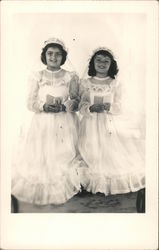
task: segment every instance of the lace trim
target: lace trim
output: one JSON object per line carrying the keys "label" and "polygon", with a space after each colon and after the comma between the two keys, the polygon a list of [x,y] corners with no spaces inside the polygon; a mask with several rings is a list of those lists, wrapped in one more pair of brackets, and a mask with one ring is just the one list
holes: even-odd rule
{"label": "lace trim", "polygon": [[97,83],[93,83],[88,79],[87,85],[87,89],[91,91],[100,93],[101,92],[110,93],[112,90],[113,86],[112,82],[113,84],[113,81],[109,83],[103,84],[102,82],[101,84],[99,83],[95,84]]}
{"label": "lace trim", "polygon": [[71,171],[66,174],[68,175],[62,175],[60,179],[55,177],[55,181],[54,179],[50,184],[50,182],[42,183],[35,182],[33,183],[19,176],[12,180],[12,194],[20,200],[26,202],[32,203],[40,205],[53,204],[62,204],[64,203],[71,198],[81,190],[80,181],[78,176],[76,172],[76,170],[71,170]]}
{"label": "lace trim", "polygon": [[68,87],[68,78],[66,73],[68,73],[65,70],[61,69],[59,71],[53,72],[46,69],[47,70],[42,71],[42,75],[41,80],[39,83],[39,86],[43,86],[46,85],[50,86],[55,85],[59,87],[60,86],[64,86]]}
{"label": "lace trim", "polygon": [[122,193],[135,192],[143,188],[145,188],[145,174],[143,173],[132,173],[121,176],[111,176],[107,177],[103,174],[91,173],[90,172],[89,168],[84,168],[78,169],[78,173],[80,177],[82,186],[89,192],[95,193],[100,192],[106,194],[104,195],[113,194],[118,194]]}

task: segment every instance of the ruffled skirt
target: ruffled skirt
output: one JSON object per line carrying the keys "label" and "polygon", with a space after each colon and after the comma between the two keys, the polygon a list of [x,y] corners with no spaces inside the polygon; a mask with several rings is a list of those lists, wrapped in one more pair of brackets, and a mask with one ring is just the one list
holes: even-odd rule
{"label": "ruffled skirt", "polygon": [[76,160],[78,151],[77,146],[77,141],[78,137],[77,133],[78,127],[78,118],[76,114],[63,112],[55,114],[51,113],[42,113],[44,112],[34,114],[30,127],[26,136],[21,138],[20,139],[16,152],[14,155],[12,173],[12,194],[20,200],[26,202],[43,205],[44,204],[60,204],[64,203],[80,191],[80,180],[78,174],[77,175],[78,160]]}
{"label": "ruffled skirt", "polygon": [[81,166],[78,171],[81,179],[81,183],[85,189],[89,192],[95,193],[100,192],[106,195],[123,193],[134,192],[145,187],[144,152],[144,141],[134,135],[128,136],[126,134],[118,132],[117,124],[115,120],[111,114],[103,113],[93,113],[88,116],[82,118],[81,123],[79,135],[79,149],[81,156],[83,159],[83,165],[81,161]]}

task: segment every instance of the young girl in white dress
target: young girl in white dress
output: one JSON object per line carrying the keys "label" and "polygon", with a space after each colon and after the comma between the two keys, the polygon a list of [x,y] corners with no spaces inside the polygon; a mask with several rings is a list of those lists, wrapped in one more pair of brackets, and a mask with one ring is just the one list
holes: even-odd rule
{"label": "young girl in white dress", "polygon": [[83,116],[80,126],[79,139],[79,150],[82,157],[86,164],[86,165],[79,169],[79,173],[81,176],[81,182],[84,188],[89,192],[96,193],[100,192],[106,195],[111,194],[117,194],[121,193],[134,192],[145,187],[144,156],[144,150],[137,148],[137,140],[133,138],[124,136],[118,132],[118,129],[115,125],[115,116],[121,113],[121,86],[116,77],[118,70],[117,63],[114,58],[112,52],[105,48],[100,48],[95,50],[89,63],[88,75],[91,77],[82,81],[80,89],[81,97],[81,101],[79,105],[80,111]]}
{"label": "young girl in white dress", "polygon": [[45,42],[42,50],[41,57],[42,62],[47,65],[46,69],[36,72],[30,79],[30,90],[28,95],[27,106],[34,114],[29,130],[25,139],[20,145],[18,154],[13,163],[12,194],[18,199],[22,201],[41,205],[48,204],[60,204],[64,203],[80,191],[80,181],[77,172],[78,161],[76,161],[77,151],[77,140],[78,120],[75,112],[78,108],[79,96],[79,81],[77,76],[74,72],[70,72],[63,69],[61,67],[65,62],[67,55],[67,51],[64,44],[60,39],[52,38]]}

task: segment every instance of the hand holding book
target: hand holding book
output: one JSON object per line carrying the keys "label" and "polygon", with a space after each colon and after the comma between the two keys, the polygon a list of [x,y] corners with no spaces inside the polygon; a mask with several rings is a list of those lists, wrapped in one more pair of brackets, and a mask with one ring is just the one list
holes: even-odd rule
{"label": "hand holding book", "polygon": [[99,112],[104,112],[104,110],[109,111],[110,109],[110,103],[108,102],[104,103],[103,100],[104,102],[104,97],[102,96],[94,96],[94,104],[90,106],[90,112],[96,112],[101,113]]}
{"label": "hand holding book", "polygon": [[64,104],[62,104],[62,100],[61,97],[56,97],[49,95],[47,95],[46,98],[46,102],[43,107],[43,108],[45,112],[52,112],[56,113],[61,112],[66,110],[66,108]]}

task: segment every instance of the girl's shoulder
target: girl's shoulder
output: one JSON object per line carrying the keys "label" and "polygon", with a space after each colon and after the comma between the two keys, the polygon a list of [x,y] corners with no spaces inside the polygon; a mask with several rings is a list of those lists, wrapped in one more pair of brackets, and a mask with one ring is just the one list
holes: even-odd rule
{"label": "girl's shoulder", "polygon": [[64,77],[67,78],[65,79],[69,81],[76,80],[74,81],[79,81],[79,77],[77,73],[74,71],[70,71],[64,70]]}
{"label": "girl's shoulder", "polygon": [[28,77],[28,87],[32,89],[33,87],[33,89],[39,87],[42,80],[42,71],[32,71]]}
{"label": "girl's shoulder", "polygon": [[113,79],[112,84],[111,82],[112,86],[112,87],[117,88],[121,87],[122,85],[120,80],[118,79]]}
{"label": "girl's shoulder", "polygon": [[88,88],[91,84],[91,78],[86,78],[88,79],[82,79],[81,78],[80,83],[83,87]]}
{"label": "girl's shoulder", "polygon": [[63,70],[65,73],[66,74],[70,76],[71,77],[77,76],[77,73],[74,71],[68,71],[63,69]]}

